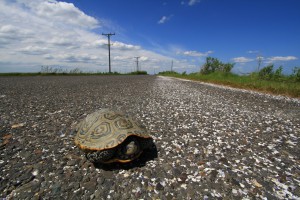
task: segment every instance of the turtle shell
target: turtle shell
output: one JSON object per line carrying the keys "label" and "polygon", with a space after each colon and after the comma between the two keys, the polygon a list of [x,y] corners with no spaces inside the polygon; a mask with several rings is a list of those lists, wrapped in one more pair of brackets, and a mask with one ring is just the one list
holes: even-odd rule
{"label": "turtle shell", "polygon": [[77,128],[77,134],[75,137],[75,144],[83,150],[103,150],[113,148],[124,142],[125,139],[130,136],[135,136],[143,138],[151,138],[146,129],[139,124],[130,117],[127,116],[120,112],[115,111],[106,109],[103,109],[88,115],[85,119],[78,124]]}

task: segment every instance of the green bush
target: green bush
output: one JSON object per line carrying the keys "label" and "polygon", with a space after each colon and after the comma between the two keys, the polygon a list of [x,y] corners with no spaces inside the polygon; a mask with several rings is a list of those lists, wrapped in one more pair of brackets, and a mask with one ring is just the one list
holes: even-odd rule
{"label": "green bush", "polygon": [[270,80],[280,81],[287,80],[287,78],[282,74],[283,68],[281,65],[278,69],[274,70],[276,71],[273,70],[274,66],[272,63],[271,65],[269,65],[261,69],[258,73],[258,77],[259,79]]}
{"label": "green bush", "polygon": [[230,73],[235,64],[231,63],[223,63],[216,58],[211,57],[207,57],[206,60],[206,62],[202,67],[200,71],[201,74],[209,74],[215,72],[217,72]]}
{"label": "green bush", "polygon": [[208,74],[214,72],[218,69],[221,64],[219,60],[216,58],[211,57],[207,57],[206,59],[206,63],[203,66],[200,72],[203,74]]}
{"label": "green bush", "polygon": [[276,80],[281,80],[279,79],[283,78],[283,74],[282,73],[283,67],[281,66],[274,72],[273,79]]}
{"label": "green bush", "polygon": [[259,78],[269,80],[272,78],[273,74],[273,69],[274,65],[272,64],[270,65],[269,65],[261,69],[258,74],[259,76]]}
{"label": "green bush", "polygon": [[232,69],[234,66],[234,64],[232,63],[225,63],[225,65],[224,63],[222,67],[221,65],[221,72],[228,73],[230,73]]}
{"label": "green bush", "polygon": [[294,67],[292,77],[295,81],[300,82],[300,67]]}

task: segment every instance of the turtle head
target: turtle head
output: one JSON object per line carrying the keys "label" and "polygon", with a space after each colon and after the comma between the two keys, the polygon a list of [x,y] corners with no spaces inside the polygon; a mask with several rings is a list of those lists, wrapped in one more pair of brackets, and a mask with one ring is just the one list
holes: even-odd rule
{"label": "turtle head", "polygon": [[119,146],[115,148],[110,149],[106,149],[95,151],[91,151],[86,153],[86,156],[89,161],[96,163],[108,163],[117,162],[126,163],[131,161],[141,155],[142,151],[142,147],[140,144],[138,139],[134,137],[130,137],[126,139],[124,143]]}
{"label": "turtle head", "polygon": [[125,150],[124,153],[129,156],[134,154],[137,153],[138,149],[139,149],[138,146],[134,140],[130,142],[125,146]]}
{"label": "turtle head", "polygon": [[128,137],[125,141],[118,149],[117,161],[122,162],[128,162],[138,157],[141,153],[142,152],[140,147],[139,142],[136,137]]}

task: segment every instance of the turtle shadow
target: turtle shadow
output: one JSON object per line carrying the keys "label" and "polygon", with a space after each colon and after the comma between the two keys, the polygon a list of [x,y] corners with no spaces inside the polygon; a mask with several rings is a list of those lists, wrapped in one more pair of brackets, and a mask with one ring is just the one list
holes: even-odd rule
{"label": "turtle shadow", "polygon": [[156,145],[153,143],[152,147],[144,151],[143,152],[138,158],[128,163],[112,163],[106,164],[98,163],[94,163],[94,167],[100,169],[107,171],[124,170],[129,170],[131,169],[144,167],[148,161],[153,160],[158,157],[158,153]]}

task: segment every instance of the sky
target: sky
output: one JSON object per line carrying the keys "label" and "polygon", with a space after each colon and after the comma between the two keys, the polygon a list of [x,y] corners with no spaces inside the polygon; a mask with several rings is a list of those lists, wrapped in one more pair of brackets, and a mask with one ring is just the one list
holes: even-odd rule
{"label": "sky", "polygon": [[151,74],[173,69],[178,72],[198,72],[208,56],[217,58],[223,62],[235,63],[233,72],[242,74],[252,72],[258,69],[258,60],[261,60],[261,67],[273,64],[276,68],[282,65],[285,73],[291,73],[293,68],[300,65],[300,0],[295,0],[104,0],[0,0],[0,72],[36,72],[41,71],[41,66],[71,70],[76,68],[88,72],[108,72],[108,54],[107,37],[101,33],[115,33],[111,38],[111,55],[112,71],[125,73],[137,70],[135,57],[139,57],[139,68]]}

